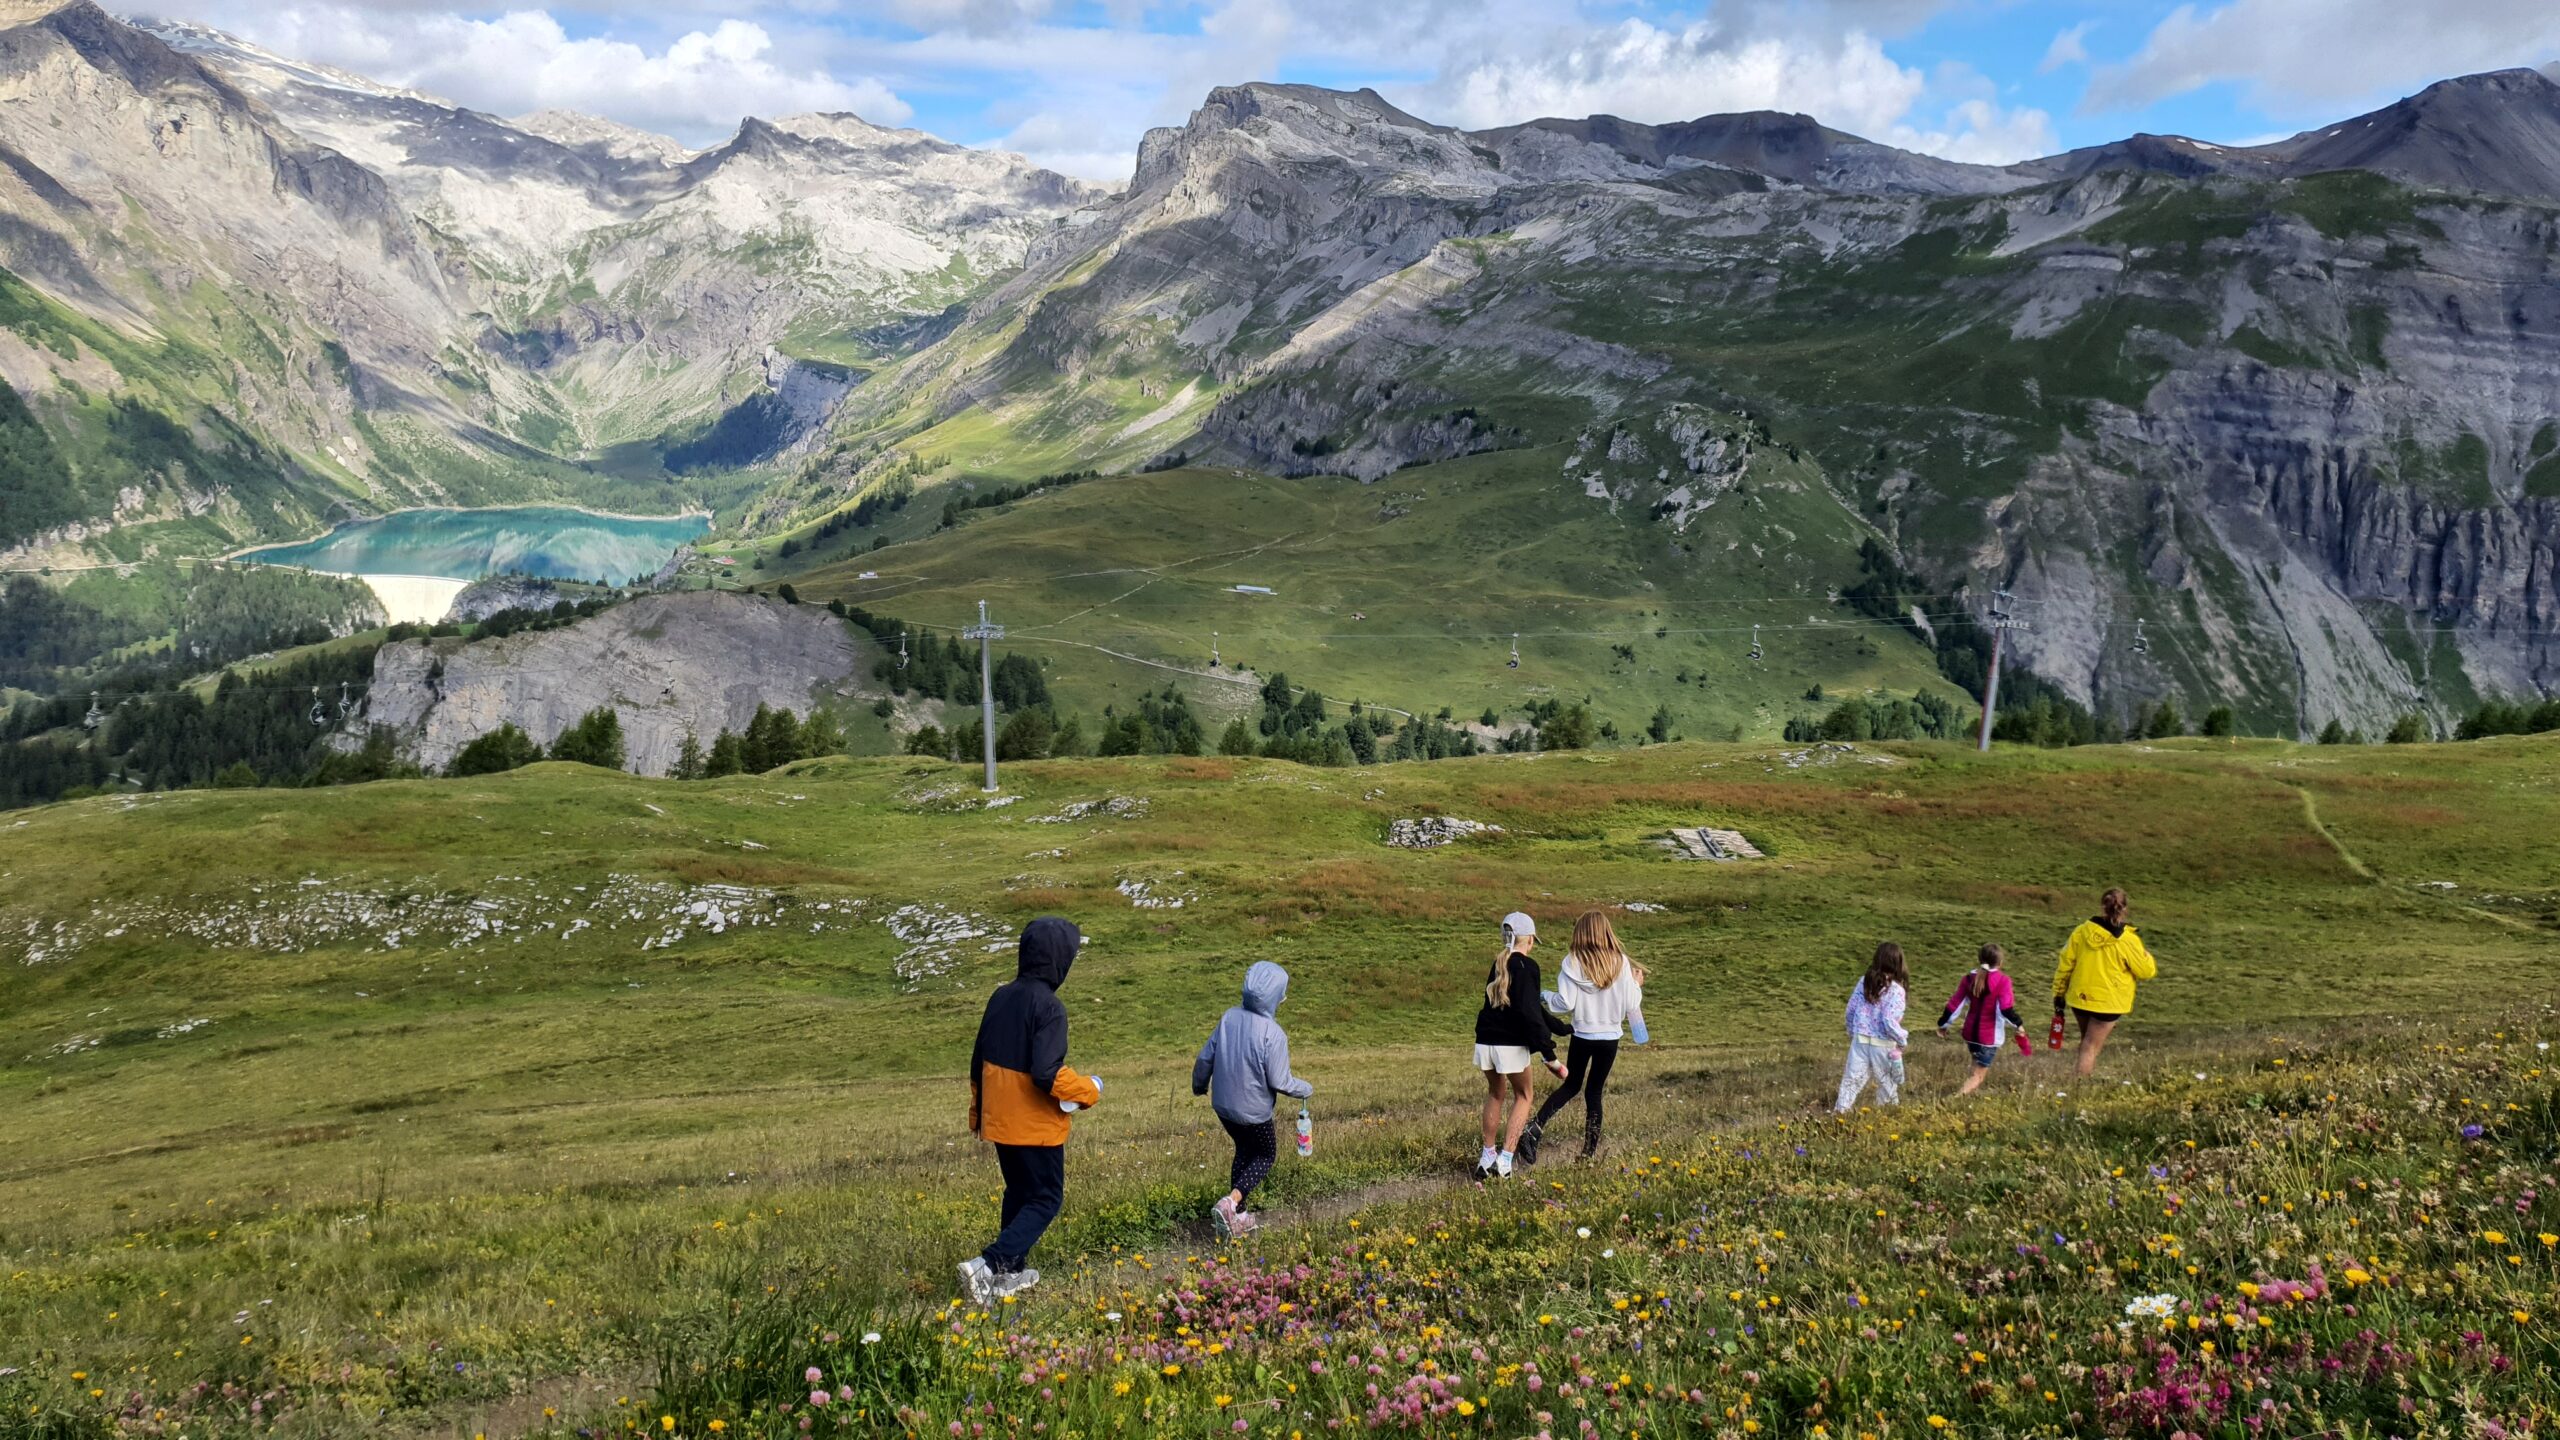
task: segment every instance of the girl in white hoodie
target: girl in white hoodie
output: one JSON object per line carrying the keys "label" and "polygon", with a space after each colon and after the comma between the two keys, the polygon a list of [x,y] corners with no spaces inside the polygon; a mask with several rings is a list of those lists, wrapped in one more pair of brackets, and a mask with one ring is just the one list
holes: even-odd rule
{"label": "girl in white hoodie", "polygon": [[1577,920],[1567,956],[1560,968],[1559,988],[1542,996],[1549,1008],[1570,1017],[1572,1024],[1567,1081],[1556,1089],[1521,1136],[1519,1154],[1525,1162],[1536,1164],[1545,1124],[1579,1093],[1587,1111],[1581,1159],[1592,1158],[1601,1140],[1606,1087],[1623,1036],[1631,1031],[1634,1043],[1641,1045],[1648,1039],[1642,1013],[1643,970],[1625,954],[1605,913],[1591,910]]}

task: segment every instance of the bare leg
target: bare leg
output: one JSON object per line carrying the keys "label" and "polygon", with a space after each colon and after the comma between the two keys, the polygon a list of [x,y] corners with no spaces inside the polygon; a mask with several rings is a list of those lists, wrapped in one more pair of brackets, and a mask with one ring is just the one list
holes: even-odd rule
{"label": "bare leg", "polygon": [[1488,1149],[1497,1149],[1501,1130],[1505,1087],[1505,1077],[1488,1070],[1484,1075],[1488,1085],[1488,1094],[1482,1111],[1482,1146]]}
{"label": "bare leg", "polygon": [[1989,1071],[1981,1066],[1973,1066],[1968,1076],[1957,1093],[1960,1096],[1973,1094],[1980,1090],[1987,1078]]}
{"label": "bare leg", "polygon": [[2075,1074],[2082,1079],[2090,1076],[2119,1016],[2097,1019],[2083,1016],[2081,1020],[2081,1037]]}
{"label": "bare leg", "polygon": [[1512,1095],[1501,1150],[1507,1153],[1516,1150],[1519,1137],[1533,1113],[1533,1072],[1526,1070],[1512,1077]]}

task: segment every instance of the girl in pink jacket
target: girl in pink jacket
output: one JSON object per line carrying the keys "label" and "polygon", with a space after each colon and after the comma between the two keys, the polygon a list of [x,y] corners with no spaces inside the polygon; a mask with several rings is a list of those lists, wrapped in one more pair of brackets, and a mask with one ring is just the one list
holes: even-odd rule
{"label": "girl in pink jacket", "polygon": [[[2021,1051],[2032,1056],[2032,1044],[2015,1007],[2014,991],[2010,978],[2001,968],[2006,952],[1998,943],[1987,943],[1980,948],[1977,968],[1967,973],[1947,1002],[1937,1026],[1940,1035],[1958,1034],[1968,1044],[1973,1066],[1958,1095],[1968,1095],[1980,1090],[1997,1055],[2007,1027],[2017,1027]],[[1964,1012],[1960,1028],[1952,1031],[1959,1012]]]}

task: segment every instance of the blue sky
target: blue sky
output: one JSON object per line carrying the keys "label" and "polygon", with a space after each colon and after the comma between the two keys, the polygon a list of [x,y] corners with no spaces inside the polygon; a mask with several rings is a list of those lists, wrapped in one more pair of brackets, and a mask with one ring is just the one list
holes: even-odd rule
{"label": "blue sky", "polygon": [[2560,61],[2560,4],[2552,0],[1701,0],[707,0],[481,5],[444,0],[156,0],[151,12],[209,22],[276,49],[507,114],[548,107],[588,111],[703,145],[725,137],[742,115],[840,108],[973,144],[995,144],[1092,179],[1121,178],[1146,127],[1180,122],[1212,85],[1266,78],[1378,90],[1423,118],[1475,128],[1553,114],[1611,113],[1653,122],[1750,107],[1800,110],[1879,140],[1968,160],[2005,161],[2151,129],[2232,144],[2281,135],[2370,108],[2452,73]]}

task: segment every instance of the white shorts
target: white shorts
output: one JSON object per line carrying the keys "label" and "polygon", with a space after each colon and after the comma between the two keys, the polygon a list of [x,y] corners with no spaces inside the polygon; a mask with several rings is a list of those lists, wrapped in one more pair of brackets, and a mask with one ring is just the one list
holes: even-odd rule
{"label": "white shorts", "polygon": [[1478,1043],[1474,1048],[1475,1065],[1480,1071],[1505,1075],[1519,1074],[1529,1069],[1533,1060],[1533,1053],[1527,1047],[1503,1045],[1489,1045]]}

